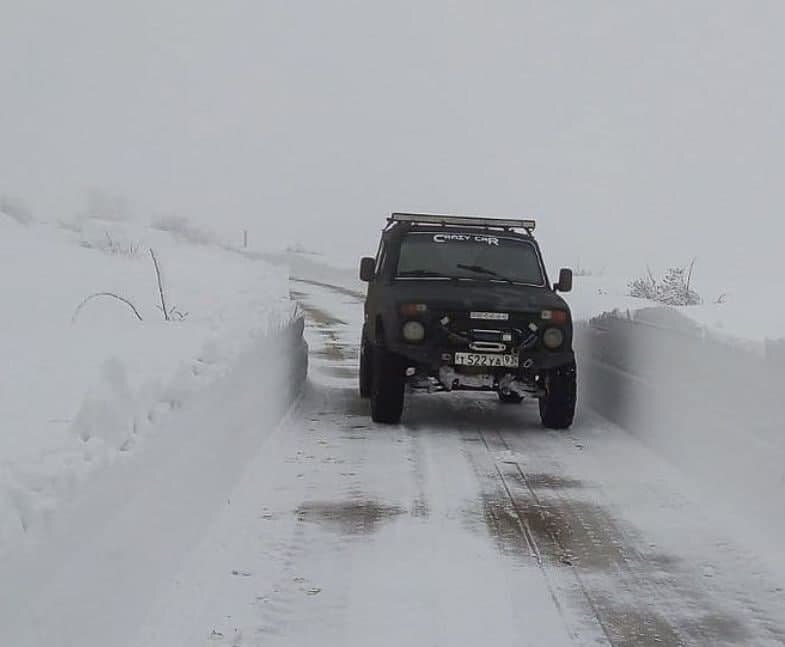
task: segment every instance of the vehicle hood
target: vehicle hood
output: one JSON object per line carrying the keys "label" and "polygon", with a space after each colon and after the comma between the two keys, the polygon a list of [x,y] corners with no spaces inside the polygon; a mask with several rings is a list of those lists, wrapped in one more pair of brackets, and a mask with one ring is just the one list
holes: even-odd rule
{"label": "vehicle hood", "polygon": [[425,303],[431,308],[449,310],[454,309],[479,311],[538,312],[545,309],[570,309],[562,297],[549,289],[478,281],[444,281],[414,280],[412,281],[396,281],[386,288],[389,298],[399,303]]}

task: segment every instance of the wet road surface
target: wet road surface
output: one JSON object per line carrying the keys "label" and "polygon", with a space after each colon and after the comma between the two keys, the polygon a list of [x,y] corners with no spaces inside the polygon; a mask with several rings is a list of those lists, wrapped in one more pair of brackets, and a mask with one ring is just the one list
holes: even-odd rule
{"label": "wet road surface", "polygon": [[[298,282],[292,289],[307,315],[311,360],[310,379],[303,398],[268,442],[226,518],[217,524],[214,540],[205,542],[204,555],[220,553],[221,580],[212,582],[198,617],[187,620],[208,645],[445,645],[627,645],[644,646],[785,645],[785,598],[780,575],[739,543],[722,517],[701,503],[688,479],[626,432],[583,410],[571,432],[545,431],[540,426],[535,402],[500,407],[495,396],[409,395],[401,426],[377,426],[370,421],[367,403],[357,395],[356,372],[362,308],[356,294]],[[148,644],[165,644],[160,634]],[[198,586],[184,577],[183,587]]]}

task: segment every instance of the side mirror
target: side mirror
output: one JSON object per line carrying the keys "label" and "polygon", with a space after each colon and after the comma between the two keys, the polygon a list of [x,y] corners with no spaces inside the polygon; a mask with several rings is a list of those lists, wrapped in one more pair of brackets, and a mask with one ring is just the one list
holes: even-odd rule
{"label": "side mirror", "polygon": [[365,257],[361,259],[360,268],[360,279],[364,282],[369,282],[375,278],[375,259],[371,257]]}
{"label": "side mirror", "polygon": [[559,275],[559,279],[558,283],[554,285],[554,290],[564,293],[571,291],[573,286],[573,273],[571,269],[565,268],[561,268]]}

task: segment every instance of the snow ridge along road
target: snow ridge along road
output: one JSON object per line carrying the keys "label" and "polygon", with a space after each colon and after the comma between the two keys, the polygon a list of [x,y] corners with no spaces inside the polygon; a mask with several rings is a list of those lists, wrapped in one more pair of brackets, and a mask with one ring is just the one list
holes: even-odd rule
{"label": "snow ridge along road", "polygon": [[362,321],[360,300],[350,291],[299,281],[291,288],[308,316],[307,335],[311,349],[311,376],[304,398],[249,465],[228,505],[157,603],[135,645],[461,645],[496,644],[544,646],[577,645],[785,645],[785,613],[781,583],[755,554],[734,543],[683,474],[625,431],[584,410],[571,433],[548,432],[539,427],[535,406],[499,407],[494,397],[411,396],[401,426],[383,427],[370,423],[367,404],[356,393],[357,342]]}

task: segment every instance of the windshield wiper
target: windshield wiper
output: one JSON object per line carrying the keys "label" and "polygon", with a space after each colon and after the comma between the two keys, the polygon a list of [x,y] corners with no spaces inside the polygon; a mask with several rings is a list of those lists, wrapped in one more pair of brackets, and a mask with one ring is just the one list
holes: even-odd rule
{"label": "windshield wiper", "polygon": [[443,277],[443,275],[437,272],[421,269],[415,269],[413,270],[407,270],[398,272],[397,276],[402,277]]}
{"label": "windshield wiper", "polygon": [[511,283],[515,282],[514,280],[502,275],[495,271],[479,265],[474,265],[456,264],[457,268],[480,274],[491,276],[497,279]]}

